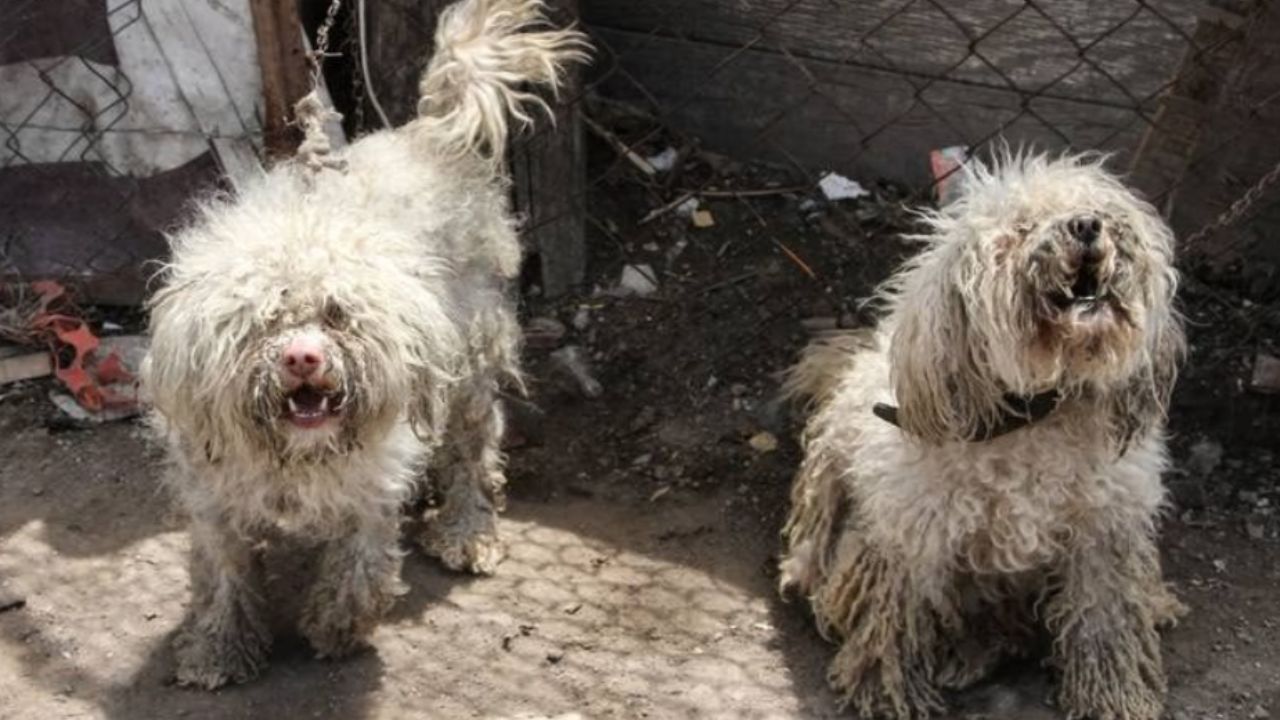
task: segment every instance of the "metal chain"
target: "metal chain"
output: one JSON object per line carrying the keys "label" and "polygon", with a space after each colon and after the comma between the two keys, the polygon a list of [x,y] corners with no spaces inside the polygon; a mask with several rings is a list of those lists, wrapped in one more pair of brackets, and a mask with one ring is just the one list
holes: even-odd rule
{"label": "metal chain", "polygon": [[[351,89],[353,99],[352,104],[354,111],[352,126],[354,134],[359,135],[365,129],[365,113],[366,89],[363,77],[363,72],[357,71],[351,73],[352,80]],[[351,27],[348,37],[353,39],[349,41],[348,46],[355,46],[359,41],[359,30],[356,26],[359,21],[355,16],[349,19]]]}
{"label": "metal chain", "polygon": [[330,42],[330,33],[336,22],[337,14],[341,6],[342,0],[332,0],[328,8],[324,19],[318,29],[314,51],[310,54],[309,61],[312,69],[313,85],[318,85],[321,75],[324,58],[329,55],[328,50]]}
{"label": "metal chain", "polygon": [[1280,180],[1280,161],[1275,166],[1261,178],[1226,210],[1213,220],[1191,235],[1184,239],[1183,246],[1189,249],[1212,234],[1235,224],[1261,199],[1268,190]]}

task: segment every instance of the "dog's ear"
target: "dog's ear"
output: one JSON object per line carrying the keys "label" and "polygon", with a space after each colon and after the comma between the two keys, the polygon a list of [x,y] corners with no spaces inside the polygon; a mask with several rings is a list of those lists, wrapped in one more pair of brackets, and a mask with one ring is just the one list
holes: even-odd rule
{"label": "dog's ear", "polygon": [[1180,317],[1173,305],[1173,282],[1169,281],[1167,290],[1162,288],[1159,292],[1168,294],[1163,301],[1154,305],[1148,339],[1140,366],[1125,385],[1113,395],[1109,404],[1108,438],[1120,454],[1124,453],[1133,439],[1139,438],[1152,428],[1164,422],[1180,364],[1185,353],[1185,339]]}
{"label": "dog's ear", "polygon": [[923,255],[897,279],[895,293],[897,324],[893,331],[889,352],[892,385],[899,407],[897,416],[900,426],[910,435],[930,443],[971,439],[979,435],[983,427],[992,427],[999,416],[1002,393],[987,371],[987,351],[972,320],[963,292],[965,272],[963,259],[948,256],[944,248],[937,248]]}

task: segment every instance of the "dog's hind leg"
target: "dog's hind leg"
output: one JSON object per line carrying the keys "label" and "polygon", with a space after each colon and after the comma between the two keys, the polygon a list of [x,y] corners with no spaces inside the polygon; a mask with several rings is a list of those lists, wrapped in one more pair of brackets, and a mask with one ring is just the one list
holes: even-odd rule
{"label": "dog's hind leg", "polygon": [[1155,720],[1161,716],[1166,687],[1156,623],[1168,621],[1175,610],[1169,603],[1176,603],[1161,584],[1157,551],[1151,538],[1139,530],[1120,538],[1078,548],[1060,571],[1060,588],[1048,605],[1047,622],[1055,634],[1054,661],[1062,671],[1057,701],[1070,719],[1093,718],[1100,720]]}
{"label": "dog's hind leg", "polygon": [[887,716],[904,720],[923,718],[946,709],[935,681],[938,652],[943,641],[939,626],[940,616],[918,592],[916,579],[911,577],[910,562],[890,558],[859,536],[856,530],[847,530],[835,555],[831,573],[810,600],[823,633],[842,638],[841,648],[828,668],[828,681],[841,697],[842,706],[852,706],[863,718]]}
{"label": "dog's hind leg", "polygon": [[437,483],[440,492],[441,506],[428,512],[425,518],[426,526],[421,542],[427,552],[439,558],[448,568],[480,574],[491,574],[504,556],[504,549],[497,532],[497,513],[504,503],[505,459],[501,449],[504,419],[497,397],[497,382],[483,377],[472,381],[455,403],[444,443],[434,463]]}
{"label": "dog's hind leg", "polygon": [[191,523],[191,571],[193,602],[189,616],[174,640],[176,665],[175,678],[178,684],[213,689],[229,683],[240,683],[253,679],[265,669],[271,640],[270,633],[261,613],[260,567],[254,552],[247,540],[233,531],[218,517],[196,514]]}
{"label": "dog's hind leg", "polygon": [[300,627],[319,657],[341,657],[359,649],[380,620],[406,590],[400,575],[403,554],[399,548],[399,515],[393,512],[376,514],[359,520],[355,532],[343,538],[329,541],[324,548],[319,573],[304,605]]}

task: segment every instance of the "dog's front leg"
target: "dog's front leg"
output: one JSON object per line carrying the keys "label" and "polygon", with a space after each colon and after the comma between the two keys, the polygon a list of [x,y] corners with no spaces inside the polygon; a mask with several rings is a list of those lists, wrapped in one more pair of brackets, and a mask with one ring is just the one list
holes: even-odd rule
{"label": "dog's front leg", "polygon": [[174,640],[176,664],[175,679],[180,684],[212,689],[231,683],[240,683],[253,679],[265,669],[271,641],[270,632],[261,614],[260,568],[252,548],[246,539],[233,531],[222,519],[211,514],[195,513],[190,528],[192,545],[190,562],[193,593],[193,604],[187,619]]}
{"label": "dog's front leg", "polygon": [[841,697],[842,705],[851,706],[864,718],[887,716],[904,720],[923,718],[946,709],[934,681],[936,658],[942,640],[935,622],[938,617],[918,591],[907,562],[890,558],[878,548],[857,536],[857,530],[847,530],[837,551],[834,569],[811,600],[824,634],[841,636],[842,646],[828,669],[828,681]]}
{"label": "dog's front leg", "polygon": [[427,514],[422,545],[427,552],[439,558],[448,568],[482,574],[491,574],[505,554],[497,530],[497,513],[501,508],[505,483],[504,459],[501,447],[504,419],[491,383],[480,383],[460,400],[454,411],[446,438],[436,462],[442,505]]}
{"label": "dog's front leg", "polygon": [[365,640],[406,589],[400,577],[403,554],[398,545],[399,524],[398,513],[379,512],[358,520],[354,531],[347,536],[327,542],[323,550],[318,574],[310,590],[302,612],[300,627],[319,657],[337,658],[362,648]]}
{"label": "dog's front leg", "polygon": [[1049,627],[1055,632],[1054,661],[1062,669],[1057,701],[1070,719],[1089,718],[1096,720],[1155,720],[1161,716],[1166,688],[1157,624],[1169,620],[1171,597],[1161,583],[1157,551],[1152,540],[1138,529],[1118,539],[1111,538],[1076,549],[1060,573],[1061,588],[1048,606]]}

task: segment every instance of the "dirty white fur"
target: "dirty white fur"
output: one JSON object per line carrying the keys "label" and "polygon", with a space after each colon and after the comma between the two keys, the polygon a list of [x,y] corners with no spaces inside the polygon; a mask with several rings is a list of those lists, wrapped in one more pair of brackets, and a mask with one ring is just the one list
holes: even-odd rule
{"label": "dirty white fur", "polygon": [[[524,124],[528,85],[557,86],[564,63],[581,59],[586,45],[581,33],[543,29],[539,0],[466,0],[445,10],[436,39],[437,52],[423,78],[420,117],[404,127],[367,136],[335,155],[335,168],[313,171],[291,161],[264,173],[235,196],[206,201],[193,222],[172,238],[173,257],[150,304],[152,344],[144,375],[155,409],[155,424],[171,448],[173,486],[192,516],[194,598],[191,618],[177,640],[178,681],[209,688],[254,677],[264,666],[268,644],[252,549],[261,539],[282,532],[323,547],[319,576],[305,604],[301,627],[321,656],[344,654],[357,647],[400,592],[399,510],[424,470],[438,473],[444,504],[430,519],[424,545],[452,568],[489,573],[502,556],[495,526],[504,480],[499,442],[503,422],[494,398],[500,381],[518,381],[518,325],[504,287],[518,272],[521,254],[498,157],[509,133],[508,113]],[[326,365],[320,384],[339,411],[320,428],[305,429],[285,419],[289,375],[282,372],[282,348],[304,334],[325,351]]]}
{"label": "dirty white fur", "polygon": [[[790,393],[810,398],[812,412],[804,433],[805,458],[793,486],[780,583],[808,597],[822,633],[841,645],[828,676],[843,701],[865,717],[923,718],[944,708],[943,688],[960,688],[981,678],[1004,656],[1026,652],[1036,632],[1052,634],[1052,663],[1061,674],[1057,700],[1070,718],[1157,720],[1166,688],[1156,627],[1173,621],[1183,608],[1162,583],[1154,527],[1165,496],[1159,477],[1167,465],[1163,417],[1183,344],[1180,321],[1172,305],[1176,281],[1171,233],[1153,210],[1104,170],[1098,158],[1004,155],[994,167],[970,166],[961,199],[926,218],[925,248],[892,279],[880,296],[887,310],[876,328],[827,338],[811,346],[787,378]],[[1110,299],[1104,315],[1055,305],[1052,299],[1079,279],[1081,250],[1066,230],[1068,219],[1086,214],[1102,219],[1095,271]],[[1035,424],[989,440],[979,437],[1004,410],[1004,393],[1029,395],[1056,388],[1063,396],[1056,411]],[[897,405],[902,429],[872,414],[875,402]]]}

